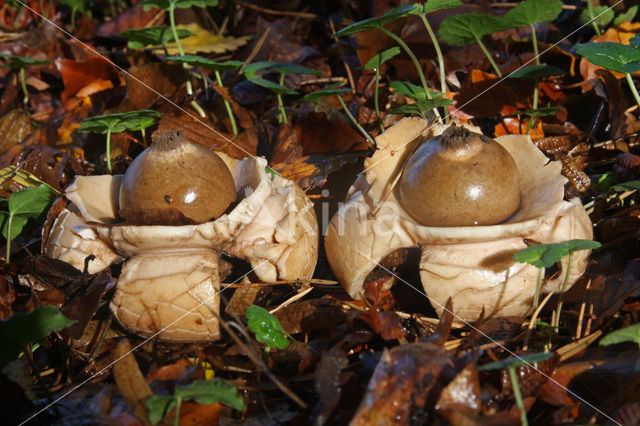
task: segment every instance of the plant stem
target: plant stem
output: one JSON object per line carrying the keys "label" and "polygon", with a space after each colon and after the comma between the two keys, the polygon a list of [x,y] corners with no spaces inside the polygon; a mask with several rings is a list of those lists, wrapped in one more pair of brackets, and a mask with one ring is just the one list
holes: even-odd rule
{"label": "plant stem", "polygon": [[533,25],[529,28],[531,28],[532,40],[534,55],[536,62],[537,65],[540,65],[541,63],[538,49],[536,32],[535,25]]}
{"label": "plant stem", "polygon": [[[440,46],[434,33],[426,17],[426,14],[421,14],[419,15],[422,20],[425,27],[430,37],[437,55],[439,69],[441,88],[441,92],[446,95],[447,90],[446,79],[446,74],[445,70],[443,57]],[[448,107],[445,107],[445,122],[448,123],[450,118],[448,111]]]}
{"label": "plant stem", "polygon": [[[278,107],[280,114],[280,121],[284,123],[284,124],[288,124],[288,122],[285,109],[284,108],[283,102],[282,95],[281,93],[277,93]],[[279,83],[282,87],[284,85],[284,81],[285,75],[284,73],[280,73]]]}
{"label": "plant stem", "polygon": [[570,252],[568,256],[567,269],[565,276],[565,279],[563,283],[562,290],[559,297],[556,310],[557,314],[555,318],[555,324],[551,324],[559,328],[559,322],[560,314],[562,309],[563,301],[563,297],[567,287],[569,279],[572,263],[572,253]]}
{"label": "plant stem", "polygon": [[599,26],[596,21],[594,14],[593,7],[591,1],[592,0],[586,0],[587,4],[588,11],[591,23],[598,37],[602,35]]}
{"label": "plant stem", "polygon": [[536,287],[534,295],[534,309],[538,309],[537,308],[539,304],[539,297],[541,289],[542,279],[542,275],[544,271],[544,268],[538,268],[538,273],[537,278]]}
{"label": "plant stem", "polygon": [[174,422],[174,426],[179,426],[180,424],[179,420],[180,416],[180,413],[182,398],[179,396],[176,397],[176,404]]}
{"label": "plant stem", "polygon": [[337,97],[346,114],[351,120],[361,133],[374,148],[376,147],[376,143],[373,139],[355,119],[348,109],[346,105],[342,99],[338,94]]}
{"label": "plant stem", "polygon": [[148,146],[146,140],[146,132],[145,128],[142,128],[141,131],[143,145],[146,146],[144,147]]}
{"label": "plant stem", "polygon": [[111,152],[110,145],[111,128],[110,127],[107,131],[106,142],[106,153],[107,167],[110,174],[112,174],[112,170],[110,152]]}
{"label": "plant stem", "polygon": [[474,34],[474,38],[475,38],[479,46],[482,50],[489,61],[492,67],[496,73],[501,79],[502,75],[497,65],[494,61],[484,44],[482,43],[481,39]]}
{"label": "plant stem", "polygon": [[25,67],[21,67],[19,73],[19,78],[22,90],[24,95],[23,100],[25,107],[26,110],[28,110],[29,97],[28,90],[26,84],[25,71]]}
{"label": "plant stem", "polygon": [[[238,132],[234,116],[232,111],[231,106],[227,100],[223,98],[226,110],[231,123],[233,134],[237,136]],[[216,79],[219,86],[220,87],[224,87],[222,81],[220,73],[216,69],[215,73]]]}
{"label": "plant stem", "polygon": [[509,375],[513,390],[514,398],[517,405],[521,411],[521,422],[522,426],[528,426],[527,416],[522,397],[517,378],[516,371],[515,372],[516,366],[509,366],[508,369]]}
{"label": "plant stem", "polygon": [[7,222],[7,235],[6,242],[7,246],[6,247],[5,263],[5,267],[8,271],[9,262],[10,263],[11,248],[12,234],[11,232],[12,228],[13,216],[10,211],[9,214]]}
{"label": "plant stem", "polygon": [[[534,80],[533,105],[533,110],[537,110],[539,99],[539,77],[535,77]],[[535,117],[531,116],[528,124],[527,127],[526,133],[528,134],[530,129],[533,125],[535,122]]]}
{"label": "plant stem", "polygon": [[[387,30],[383,27],[378,28],[385,34],[391,38],[398,43],[401,47],[407,54],[416,68],[423,88],[427,99],[432,99],[426,80],[426,79],[418,60],[405,42],[399,37],[393,33]],[[436,107],[433,110],[439,122],[442,122],[442,119]]]}
{"label": "plant stem", "polygon": [[640,96],[634,83],[632,77],[630,73],[626,73],[626,79],[635,99],[639,107],[640,107]]}
{"label": "plant stem", "polygon": [[379,71],[379,67],[376,67],[375,83],[374,100],[376,116],[380,126],[381,132],[384,132],[384,126],[382,122],[379,107],[379,79],[380,75]]}

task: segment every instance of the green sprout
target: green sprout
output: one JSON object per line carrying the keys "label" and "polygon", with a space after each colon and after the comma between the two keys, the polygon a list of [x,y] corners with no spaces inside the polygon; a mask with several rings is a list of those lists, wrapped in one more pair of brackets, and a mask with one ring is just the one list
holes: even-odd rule
{"label": "green sprout", "polygon": [[[217,83],[219,87],[224,87],[222,81],[220,72],[231,70],[239,70],[244,64],[244,62],[231,60],[222,62],[218,62],[196,55],[186,55],[184,56],[178,56],[168,57],[167,60],[179,62],[193,66],[197,66],[203,68],[213,71],[215,75]],[[230,103],[224,98],[224,103],[232,128],[233,134],[237,136],[238,130]]]}
{"label": "green sprout", "polygon": [[[607,346],[620,343],[627,342],[633,342],[638,344],[640,350],[640,324],[635,324],[630,326],[620,329],[614,331],[608,334],[601,339],[599,343],[600,346]],[[636,363],[636,371],[640,370],[640,358]]]}
{"label": "green sprout", "polygon": [[376,146],[375,140],[370,136],[368,132],[362,127],[351,113],[340,95],[344,93],[350,92],[350,90],[346,88],[337,88],[342,83],[335,83],[323,89],[308,94],[298,100],[299,103],[311,103],[315,104],[317,110],[317,103],[322,97],[336,96],[346,114],[354,125],[371,145],[372,147]]}
{"label": "green sprout", "polygon": [[482,371],[500,370],[506,368],[507,368],[513,391],[515,401],[521,413],[521,422],[522,426],[527,426],[528,424],[527,415],[517,377],[516,367],[541,362],[553,357],[553,353],[534,353],[532,354],[522,355],[512,358],[487,364],[477,368]]}
{"label": "green sprout", "polygon": [[[127,30],[118,34],[118,37],[123,38],[128,40],[127,48],[132,49],[144,49],[149,46],[157,46],[161,44],[166,53],[166,43],[175,42],[174,35],[170,28],[162,26],[155,26],[141,29],[133,29]],[[189,31],[184,29],[178,29],[176,33],[180,39],[188,37],[193,34]]]}
{"label": "green sprout", "polygon": [[[416,68],[423,88],[428,98],[431,99],[431,95],[427,83],[424,73],[417,58],[406,43],[398,36],[385,28],[386,24],[394,20],[407,17],[416,14],[416,10],[413,5],[407,5],[390,10],[381,16],[367,19],[357,22],[346,27],[335,33],[333,37],[342,37],[349,36],[367,30],[375,29],[383,33],[395,41],[406,53]],[[434,112],[439,121],[442,121],[438,110],[434,108]]]}
{"label": "green sprout", "polygon": [[158,112],[153,110],[139,110],[123,113],[118,113],[96,116],[88,118],[82,121],[78,131],[82,133],[93,133],[106,134],[106,155],[108,171],[112,173],[111,160],[111,153],[110,138],[112,133],[118,133],[126,131],[144,131],[144,129],[154,124],[156,120],[162,115]]}
{"label": "green sprout", "polygon": [[593,27],[598,37],[602,35],[601,27],[602,28],[606,26],[615,18],[615,13],[612,8],[603,5],[593,6],[591,0],[587,0],[587,8],[583,10],[580,16],[580,21],[584,24],[590,23]]}
{"label": "green sprout", "polygon": [[581,239],[575,239],[564,242],[549,244],[541,244],[532,246],[516,252],[513,256],[513,260],[520,263],[528,263],[538,268],[538,273],[536,287],[534,295],[534,309],[538,307],[540,291],[541,291],[542,277],[544,270],[561,261],[563,257],[568,256],[568,259],[565,276],[556,311],[556,323],[552,325],[558,326],[560,314],[562,306],[562,299],[567,287],[572,264],[572,254],[577,251],[586,250],[592,250],[601,247],[601,243],[596,241]]}
{"label": "green sprout", "polygon": [[442,41],[451,45],[458,46],[465,46],[470,44],[477,43],[484,53],[497,75],[502,78],[502,73],[484,44],[481,39],[487,35],[504,30],[503,20],[494,16],[471,13],[452,16],[448,18],[441,23],[438,33]]}
{"label": "green sprout", "polygon": [[370,59],[364,67],[365,70],[375,70],[375,85],[374,102],[376,115],[381,131],[384,132],[384,127],[381,118],[379,106],[379,90],[380,68],[382,64],[400,53],[400,47],[393,47],[391,48],[380,52]]}
{"label": "green sprout", "polygon": [[289,339],[293,340],[293,337],[283,329],[278,319],[271,314],[264,308],[255,305],[251,305],[245,310],[245,315],[248,321],[248,327],[255,335],[258,341],[266,344],[265,352],[269,352],[271,348],[285,349],[291,343]]}
{"label": "green sprout", "polygon": [[173,396],[154,395],[145,402],[145,405],[149,411],[149,420],[152,424],[156,424],[175,407],[174,425],[178,426],[179,422],[181,405],[183,401],[194,401],[200,404],[212,404],[218,402],[237,410],[244,410],[244,402],[237,389],[229,383],[223,380],[217,378],[212,380],[195,380],[190,384],[182,386],[176,385]]}
{"label": "green sprout", "polygon": [[[172,33],[180,55],[181,56],[185,55],[176,26],[175,19],[175,8],[184,8],[199,7],[203,8],[209,6],[214,7],[218,5],[218,0],[143,0],[140,4],[142,5],[145,11],[153,7],[161,8],[169,12],[170,25]],[[193,90],[186,63],[182,63],[186,74],[186,84],[187,94],[192,97],[193,94]],[[198,113],[204,119],[206,115],[198,103],[193,99],[190,104]]]}
{"label": "green sprout", "polygon": [[426,113],[434,108],[439,107],[446,107],[454,102],[450,100],[445,98],[438,98],[436,99],[428,99],[416,102],[412,104],[406,104],[389,110],[389,113],[394,114],[412,114],[422,116],[420,117],[425,118]]}
{"label": "green sprout", "polygon": [[[255,84],[268,89],[272,91],[276,94],[278,102],[279,122],[289,124],[283,102],[283,95],[294,95],[299,93],[294,90],[284,86],[284,79],[287,74],[307,75],[312,74],[316,75],[321,74],[319,71],[314,70],[298,65],[289,63],[269,62],[255,62],[245,66],[244,70],[245,78]],[[279,75],[278,83],[263,78],[263,75],[271,72],[277,72]]]}
{"label": "green sprout", "polygon": [[71,8],[71,27],[75,28],[76,15],[77,15],[79,11],[81,15],[86,15],[91,18],[92,14],[91,11],[88,7],[88,2],[85,0],[59,0],[60,3],[65,5]]}
{"label": "green sprout", "polygon": [[637,103],[640,107],[640,97],[633,81],[631,74],[640,70],[640,48],[635,47],[639,39],[637,35],[631,41],[631,45],[624,45],[620,43],[612,42],[592,42],[576,45],[576,52],[580,55],[586,57],[590,63],[624,74],[628,84]]}
{"label": "green sprout", "polygon": [[7,211],[0,211],[0,225],[2,228],[2,234],[6,240],[7,248],[6,246],[5,263],[7,266],[10,262],[11,246],[11,241],[20,235],[29,219],[35,219],[40,218],[45,211],[59,192],[46,184],[42,184],[35,186],[31,186],[25,189],[12,193],[7,201]]}
{"label": "green sprout", "polygon": [[39,66],[48,64],[52,61],[18,56],[14,55],[8,55],[0,54],[0,57],[5,59],[8,61],[3,67],[13,70],[18,70],[19,74],[19,79],[24,96],[23,101],[27,114],[29,114],[29,110],[28,106],[29,102],[29,94],[26,83],[25,68],[29,66]]}

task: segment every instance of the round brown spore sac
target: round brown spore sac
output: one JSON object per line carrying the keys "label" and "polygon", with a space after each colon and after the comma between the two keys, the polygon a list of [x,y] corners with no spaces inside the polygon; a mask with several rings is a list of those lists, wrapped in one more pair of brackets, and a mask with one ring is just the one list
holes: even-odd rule
{"label": "round brown spore sac", "polygon": [[120,191],[120,208],[119,215],[130,222],[149,225],[172,225],[181,223],[203,223],[221,216],[236,198],[236,190],[233,177],[225,163],[216,153],[198,145],[190,143],[180,132],[171,130],[163,133],[157,137],[152,145],[144,151],[134,160],[126,171]]}
{"label": "round brown spore sac", "polygon": [[454,124],[449,127],[439,138],[435,138],[419,147],[413,155],[409,158],[398,183],[397,193],[400,203],[410,216],[422,225],[437,227],[449,227],[498,224],[506,220],[516,212],[520,203],[520,186],[518,170],[514,160],[506,149],[492,139]]}

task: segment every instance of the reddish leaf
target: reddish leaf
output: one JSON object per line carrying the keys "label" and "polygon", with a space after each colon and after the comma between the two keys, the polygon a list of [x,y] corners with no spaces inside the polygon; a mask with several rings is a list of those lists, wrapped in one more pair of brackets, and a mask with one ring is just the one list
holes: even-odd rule
{"label": "reddish leaf", "polygon": [[378,334],[385,340],[392,340],[407,337],[408,331],[401,322],[401,318],[394,312],[382,312],[374,310],[359,313],[358,318],[367,323],[372,330]]}
{"label": "reddish leaf", "polygon": [[[496,125],[494,131],[496,137],[511,134],[518,135],[527,134],[527,126],[529,121],[529,117],[523,116],[519,119],[518,117],[504,117],[501,122]],[[542,127],[542,122],[536,120],[536,124],[530,128],[528,133],[534,142],[543,138],[544,138],[544,133]]]}
{"label": "reddish leaf", "polygon": [[83,62],[79,62],[68,59],[56,59],[55,64],[62,76],[65,88],[61,96],[63,101],[75,96],[82,97],[86,97],[98,92],[123,85],[124,83],[113,63],[104,57],[96,56],[89,59]]}
{"label": "reddish leaf", "polygon": [[325,113],[311,113],[303,118],[297,120],[294,128],[298,139],[302,146],[304,155],[315,153],[324,153],[333,152],[344,153],[348,151],[367,151],[369,146],[365,139],[349,124],[339,120],[327,120]]}

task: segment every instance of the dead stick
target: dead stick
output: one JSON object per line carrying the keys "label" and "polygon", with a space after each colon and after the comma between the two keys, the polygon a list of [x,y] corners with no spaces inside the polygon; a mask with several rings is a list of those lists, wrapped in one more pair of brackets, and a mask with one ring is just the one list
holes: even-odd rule
{"label": "dead stick", "polygon": [[282,11],[265,8],[252,4],[244,2],[245,1],[236,0],[236,3],[244,7],[264,13],[273,15],[290,16],[298,17],[303,18],[314,19],[319,16],[311,13],[304,12],[286,11]]}

